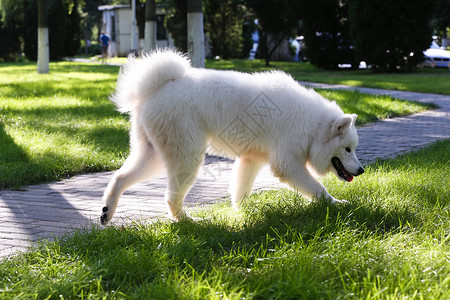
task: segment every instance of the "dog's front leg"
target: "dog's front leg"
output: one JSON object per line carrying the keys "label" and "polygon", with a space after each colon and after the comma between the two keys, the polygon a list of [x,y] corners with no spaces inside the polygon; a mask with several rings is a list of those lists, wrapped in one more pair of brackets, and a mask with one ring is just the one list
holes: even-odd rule
{"label": "dog's front leg", "polygon": [[292,164],[285,164],[285,168],[281,168],[272,166],[273,174],[278,177],[280,181],[285,182],[294,190],[300,193],[304,196],[309,199],[327,199],[333,203],[346,202],[337,199],[330,195],[324,186],[312,176],[305,166]]}

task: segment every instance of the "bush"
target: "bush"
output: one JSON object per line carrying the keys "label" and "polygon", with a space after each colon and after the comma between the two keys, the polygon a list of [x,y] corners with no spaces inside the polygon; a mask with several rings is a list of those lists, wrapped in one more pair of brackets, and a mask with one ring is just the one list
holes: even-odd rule
{"label": "bush", "polygon": [[165,21],[165,25],[168,31],[171,35],[174,40],[174,44],[176,48],[184,52],[187,52],[187,1],[179,0],[173,0],[172,3],[174,9],[166,16]]}
{"label": "bush", "polygon": [[217,1],[213,0],[205,1],[205,23],[204,25],[210,39],[212,57],[219,56],[226,59],[241,57],[242,49],[242,31],[244,20],[244,14],[240,0]]}
{"label": "bush", "polygon": [[20,41],[18,37],[21,33],[20,25],[22,21],[23,17],[23,13],[24,7],[21,3],[16,3],[13,1],[8,0],[8,1],[2,0],[4,1],[0,1],[0,35],[1,39],[0,46],[0,59],[3,60],[12,61],[16,60],[20,52]]}
{"label": "bush", "polygon": [[18,51],[16,51],[19,47],[19,40],[15,37],[17,36],[17,32],[14,27],[5,27],[2,21],[0,19],[0,36],[2,37],[2,41],[0,44],[0,62],[2,58],[3,59],[8,61],[12,61],[16,59],[17,57]]}
{"label": "bush", "polygon": [[[0,46],[0,58],[7,60],[13,60],[17,59],[19,53],[24,52],[28,59],[37,60],[37,1],[33,0],[13,0],[2,2],[2,21],[0,21],[0,36],[3,38]],[[73,6],[70,11],[68,1],[62,0],[48,0],[48,18],[50,59],[54,60],[73,55],[80,50],[80,25],[81,21],[78,9],[79,0],[72,0]]]}
{"label": "bush", "polygon": [[305,38],[306,50],[306,55],[310,62],[319,67],[327,69],[337,69],[339,64],[350,64],[354,67],[358,66],[355,57],[350,37],[350,28],[347,13],[347,6],[346,1],[332,0],[318,0],[314,1],[302,1],[302,31]]}
{"label": "bush", "polygon": [[432,35],[431,20],[433,12],[433,4],[434,0],[430,1],[416,0],[349,0],[349,17],[351,21],[351,33],[357,56],[378,71],[412,71],[423,60],[423,56],[422,52],[429,47]]}

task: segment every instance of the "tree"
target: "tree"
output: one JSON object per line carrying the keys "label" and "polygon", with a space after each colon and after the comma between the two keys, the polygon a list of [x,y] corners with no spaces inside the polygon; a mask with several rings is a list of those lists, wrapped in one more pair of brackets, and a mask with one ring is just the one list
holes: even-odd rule
{"label": "tree", "polygon": [[[38,52],[38,7],[39,1],[33,0],[0,0],[2,16],[1,29],[0,58],[12,60],[17,59],[19,54],[24,53],[29,60],[37,60]],[[74,55],[79,49],[80,41],[80,16],[79,3],[84,3],[79,0],[46,0],[46,5],[48,36],[48,43],[51,50],[49,54],[50,60],[59,59],[65,56]]]}
{"label": "tree", "polygon": [[170,14],[166,18],[166,26],[168,30],[173,38],[175,47],[179,49],[184,52],[187,52],[188,49],[187,44],[187,0],[173,0],[169,3],[174,7],[170,10]]}
{"label": "tree", "polygon": [[49,50],[49,39],[47,17],[47,0],[38,0],[38,43],[37,66],[37,73],[49,73],[49,61],[50,57]]}
{"label": "tree", "polygon": [[423,59],[423,51],[429,47],[432,33],[431,22],[433,11],[433,5],[430,1],[416,0],[349,0],[349,16],[351,23],[351,32],[356,52],[359,58],[372,66],[374,70],[391,72],[402,71],[412,71]]}
{"label": "tree", "polygon": [[156,23],[157,19],[156,10],[156,5],[155,0],[147,0],[147,2],[145,8],[145,31],[144,44],[144,48],[148,50],[151,50],[156,48]]}
{"label": "tree", "polygon": [[81,34],[81,20],[80,9],[79,4],[80,0],[71,0],[72,2],[68,9],[67,17],[66,19],[64,31],[65,36],[64,41],[64,56],[74,56],[78,52],[80,48],[82,35]]}
{"label": "tree", "polygon": [[97,36],[93,37],[93,28],[97,28],[99,32],[102,27],[102,12],[97,8],[102,5],[105,5],[107,0],[90,0],[88,1],[84,1],[80,2],[82,11],[81,18],[80,30],[83,34],[82,38],[86,41],[94,39],[97,40]]}
{"label": "tree", "polygon": [[[69,2],[64,0],[47,0],[48,25],[50,56],[50,60],[56,60],[69,55],[66,51],[65,42],[66,39],[71,39],[72,37],[70,32],[66,32],[67,29],[66,24],[68,22]],[[23,50],[21,49],[30,60],[37,60],[38,46],[37,31],[37,16],[38,4],[36,0],[24,0],[25,4],[25,16],[22,24],[21,25],[23,34],[20,38],[24,41],[23,46]],[[79,28],[79,23],[72,25]]]}
{"label": "tree", "polygon": [[259,34],[260,38],[259,43],[259,50],[265,60],[266,66],[269,66],[272,56],[275,51],[281,44],[284,41],[291,37],[295,36],[297,26],[299,19],[299,9],[298,0],[279,0],[275,1],[271,0],[247,0],[247,4],[254,12],[258,20]]}
{"label": "tree", "polygon": [[346,0],[317,0],[313,1],[301,1],[302,33],[304,35],[306,47],[306,56],[312,64],[325,69],[337,69],[339,64],[347,63],[355,67],[359,65],[356,60],[350,36],[350,26],[348,18],[348,6]]}
{"label": "tree", "polygon": [[20,1],[10,0],[0,0],[0,34],[1,38],[0,49],[0,58],[7,60],[13,60],[17,59],[17,55],[19,52],[20,46],[21,44],[19,38],[17,38],[21,36],[21,28],[20,24],[24,23],[23,22],[24,14],[24,3]]}
{"label": "tree", "polygon": [[205,53],[204,48],[205,47],[204,40],[203,21],[203,17],[202,0],[188,0],[188,4],[187,23],[188,26],[187,31],[187,42],[188,52],[194,67],[204,68]]}
{"label": "tree", "polygon": [[436,6],[435,4],[434,21],[434,28],[438,37],[442,40],[442,46],[450,46],[450,45],[444,45],[444,44],[443,40],[448,38],[448,36],[447,32],[450,26],[450,6],[448,0],[435,0]]}
{"label": "tree", "polygon": [[242,41],[242,36],[244,20],[243,5],[243,0],[227,0],[225,1],[205,0],[205,31],[208,32],[209,40],[211,47],[212,56],[218,56],[225,59],[232,58],[241,57],[243,44]]}

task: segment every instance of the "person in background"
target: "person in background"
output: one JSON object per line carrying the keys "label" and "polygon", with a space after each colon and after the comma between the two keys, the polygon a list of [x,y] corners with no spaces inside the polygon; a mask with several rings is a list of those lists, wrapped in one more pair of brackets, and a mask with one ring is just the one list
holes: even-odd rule
{"label": "person in background", "polygon": [[102,53],[102,63],[106,63],[108,47],[109,45],[110,37],[103,31],[102,31],[100,36],[99,39],[101,45]]}

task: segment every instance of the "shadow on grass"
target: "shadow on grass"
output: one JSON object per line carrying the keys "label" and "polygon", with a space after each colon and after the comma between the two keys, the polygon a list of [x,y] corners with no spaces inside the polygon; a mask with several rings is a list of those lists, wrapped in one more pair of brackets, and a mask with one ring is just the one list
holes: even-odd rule
{"label": "shadow on grass", "polygon": [[[360,192],[361,197],[353,201],[360,204],[331,205],[323,201],[308,202],[293,192],[268,191],[252,195],[238,214],[226,203],[222,202],[196,213],[202,220],[173,223],[163,220],[152,223],[137,222],[127,226],[112,226],[102,229],[95,228],[69,236],[47,251],[62,261],[75,258],[77,262],[81,261],[87,275],[83,275],[83,285],[88,280],[98,280],[105,291],[119,291],[137,298],[144,298],[150,294],[156,298],[181,298],[187,290],[210,284],[210,288],[215,292],[221,284],[228,284],[225,290],[231,291],[233,286],[255,293],[255,298],[275,298],[274,291],[284,295],[286,278],[291,281],[291,287],[305,287],[300,290],[290,290],[291,295],[307,295],[303,298],[327,298],[322,289],[325,279],[334,282],[336,292],[342,289],[336,265],[349,278],[364,278],[368,269],[375,273],[382,272],[393,261],[382,251],[377,254],[377,242],[395,242],[396,235],[409,239],[411,233],[429,231],[432,238],[436,226],[434,220],[440,209],[425,201],[418,207],[410,205],[417,200],[403,199],[401,193],[394,193],[394,199],[404,204],[397,206],[382,200],[372,202],[362,197],[371,197],[371,191]],[[384,163],[375,164],[367,172],[372,179],[383,176],[398,180],[390,172],[405,173],[400,177],[401,181],[417,168],[433,171],[439,176],[445,173],[440,159],[447,160],[450,144],[447,140],[415,154]],[[416,191],[416,184],[402,187],[411,199]],[[361,252],[345,252],[356,243]],[[376,260],[368,260],[374,253]],[[429,168],[433,162],[437,163],[433,168]],[[395,190],[395,185],[386,189]],[[279,274],[271,277],[274,272]]]}
{"label": "shadow on grass", "polygon": [[[4,124],[0,118],[0,185],[0,189],[7,187],[12,187],[16,189],[20,187],[20,182],[16,180],[17,176],[17,173],[27,173],[27,167],[31,164],[33,164],[29,159],[25,151],[19,146],[15,142],[8,134],[5,129]],[[20,165],[23,167],[18,167]]]}
{"label": "shadow on grass", "polygon": [[[166,250],[170,248],[169,254],[179,256],[176,260],[195,259],[199,244],[203,249],[209,249],[215,253],[227,252],[244,247],[248,249],[263,247],[269,249],[274,249],[281,245],[289,244],[300,237],[306,244],[313,239],[322,238],[344,229],[359,231],[368,231],[372,234],[379,234],[396,231],[405,223],[415,223],[414,215],[407,212],[390,212],[380,208],[372,209],[363,206],[357,207],[353,205],[338,206],[320,202],[305,204],[305,200],[297,196],[292,199],[285,199],[269,203],[258,203],[252,202],[244,207],[242,218],[238,217],[236,224],[231,223],[219,214],[196,221],[187,220],[175,223],[160,221],[154,223],[136,222],[126,227],[120,226],[112,226],[100,231],[95,230],[87,235],[86,243],[97,243],[98,249],[86,249],[90,255],[95,256],[97,251],[117,251],[136,248],[146,248],[149,252],[156,251],[164,244]],[[84,248],[77,246],[80,251],[84,254]],[[66,241],[71,245],[71,239]],[[106,241],[116,241],[110,243]]]}
{"label": "shadow on grass", "polygon": [[294,195],[293,199],[289,197],[272,202],[256,203],[251,201],[243,210],[244,217],[240,226],[230,228],[230,224],[209,221],[172,223],[171,228],[179,234],[193,236],[201,240],[214,251],[221,249],[230,249],[236,245],[244,245],[251,247],[263,244],[268,248],[274,248],[284,243],[291,243],[301,235],[301,239],[306,243],[310,240],[322,236],[326,236],[342,229],[353,230],[368,230],[374,234],[395,231],[403,224],[407,222],[414,223],[414,215],[407,212],[397,212],[387,211],[381,208],[370,208],[365,206],[345,205],[330,205],[322,201],[307,203],[300,196]]}
{"label": "shadow on grass", "polygon": [[[346,230],[373,235],[389,231],[394,231],[401,227],[401,221],[412,220],[412,216],[353,206],[331,206],[320,202],[308,204],[299,196],[292,199],[280,199],[268,203],[250,202],[243,210],[243,216],[238,218],[236,224],[228,221],[219,214],[213,213],[212,219],[196,221],[183,221],[178,223],[158,222],[152,224],[136,223],[126,227],[113,226],[100,230],[96,229],[70,237],[62,243],[61,252],[82,258],[96,277],[101,276],[104,286],[111,290],[119,290],[127,294],[140,293],[142,288],[174,297],[183,294],[171,285],[178,280],[172,276],[193,276],[199,279],[205,274],[212,272],[217,268],[237,268],[242,271],[251,268],[260,261],[269,258],[276,249],[285,249],[301,242],[303,248],[320,240],[325,242],[336,234]],[[233,277],[238,283],[248,277],[238,272]],[[221,210],[233,209],[222,204]]]}
{"label": "shadow on grass", "polygon": [[[0,163],[4,172],[0,175],[0,189],[51,181],[72,176],[80,173],[110,170],[112,164],[118,164],[107,160],[104,156],[114,160],[118,160],[129,151],[129,139],[127,122],[119,113],[113,110],[113,105],[107,101],[102,104],[73,106],[42,106],[19,109],[7,107],[5,111],[7,116],[20,116],[20,122],[16,124],[10,117],[4,121],[13,123],[8,127],[26,132],[30,138],[29,144],[36,157],[31,161],[24,150],[16,145],[11,137],[7,136],[2,125],[1,136]],[[85,156],[83,151],[90,151]],[[37,144],[33,146],[33,138]],[[84,148],[89,150],[78,150]]]}

